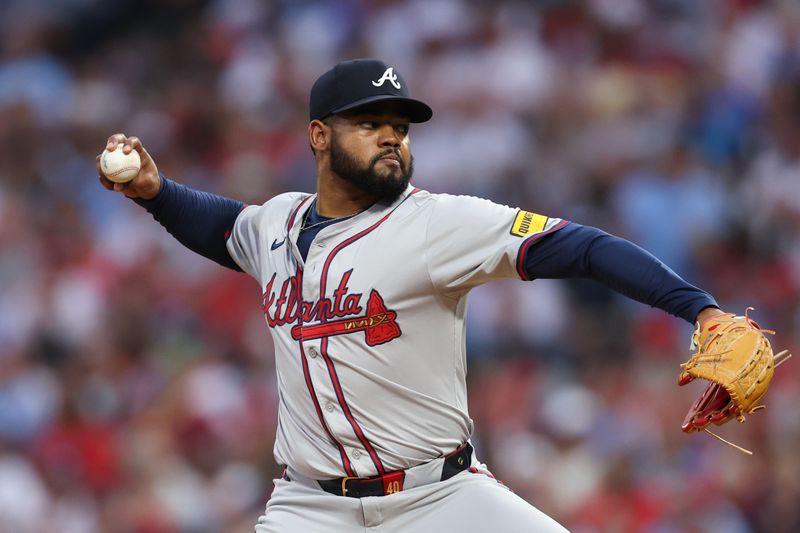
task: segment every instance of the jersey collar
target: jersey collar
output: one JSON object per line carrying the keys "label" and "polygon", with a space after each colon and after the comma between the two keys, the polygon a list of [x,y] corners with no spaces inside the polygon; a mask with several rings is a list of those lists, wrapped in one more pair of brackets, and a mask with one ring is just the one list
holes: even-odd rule
{"label": "jersey collar", "polygon": [[[336,238],[341,234],[347,234],[365,229],[394,209],[401,203],[416,189],[410,183],[400,196],[390,204],[377,202],[367,209],[351,218],[326,227],[320,230],[318,237],[325,236],[325,238]],[[296,211],[292,219],[287,219],[287,227],[291,224],[288,233],[293,252],[300,263],[303,263],[296,245],[300,232],[301,224],[309,209],[313,208],[318,194],[314,193],[310,195],[299,198],[295,207],[292,211]]]}

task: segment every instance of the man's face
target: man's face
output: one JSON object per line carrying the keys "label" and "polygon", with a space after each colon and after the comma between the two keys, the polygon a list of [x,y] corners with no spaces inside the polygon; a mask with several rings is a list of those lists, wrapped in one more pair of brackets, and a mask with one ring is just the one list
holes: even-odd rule
{"label": "man's face", "polygon": [[379,201],[391,203],[405,190],[413,174],[413,158],[410,151],[409,138],[409,120],[390,109],[373,107],[369,108],[365,107],[353,112],[333,116],[325,121],[331,127],[330,166],[332,172],[359,189],[373,196]]}

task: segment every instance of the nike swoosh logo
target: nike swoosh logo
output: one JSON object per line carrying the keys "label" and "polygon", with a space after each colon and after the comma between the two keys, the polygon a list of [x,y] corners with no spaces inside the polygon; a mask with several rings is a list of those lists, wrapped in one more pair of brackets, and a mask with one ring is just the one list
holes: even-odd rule
{"label": "nike swoosh logo", "polygon": [[276,238],[271,245],[271,250],[275,250],[284,244],[285,240],[285,238],[279,242],[278,242]]}

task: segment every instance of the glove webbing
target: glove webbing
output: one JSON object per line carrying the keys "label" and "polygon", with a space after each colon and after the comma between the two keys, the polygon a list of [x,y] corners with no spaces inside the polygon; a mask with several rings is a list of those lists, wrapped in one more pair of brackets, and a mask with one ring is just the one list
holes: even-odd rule
{"label": "glove webbing", "polygon": [[[753,452],[731,442],[712,432],[706,427],[704,431],[723,442],[742,452],[752,456]],[[774,364],[775,368],[790,358],[793,355],[787,351],[789,350],[784,350],[774,356]],[[766,408],[765,406],[757,406],[750,410],[748,414],[750,414],[760,409]]]}

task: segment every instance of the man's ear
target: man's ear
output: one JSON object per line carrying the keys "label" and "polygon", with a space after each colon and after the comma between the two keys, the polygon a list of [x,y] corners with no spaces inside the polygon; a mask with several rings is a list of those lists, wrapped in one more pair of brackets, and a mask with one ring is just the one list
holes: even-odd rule
{"label": "man's ear", "polygon": [[314,152],[322,150],[323,151],[327,149],[330,143],[331,129],[329,126],[320,120],[313,120],[309,123],[308,132],[309,144]]}

